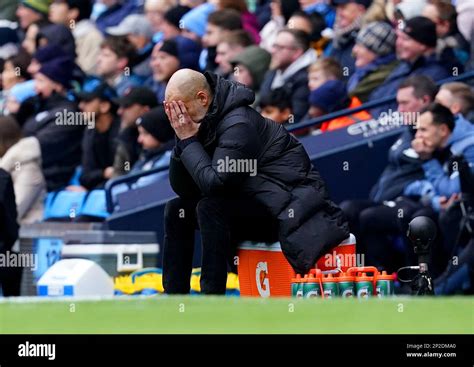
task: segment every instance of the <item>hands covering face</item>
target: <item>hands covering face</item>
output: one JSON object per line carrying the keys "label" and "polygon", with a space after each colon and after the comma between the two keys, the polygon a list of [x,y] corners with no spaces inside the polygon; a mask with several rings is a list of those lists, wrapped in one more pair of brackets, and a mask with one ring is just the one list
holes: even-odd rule
{"label": "hands covering face", "polygon": [[199,129],[200,125],[192,120],[183,102],[181,101],[173,101],[169,102],[163,101],[164,105],[165,111],[178,138],[182,140],[189,138],[196,135]]}

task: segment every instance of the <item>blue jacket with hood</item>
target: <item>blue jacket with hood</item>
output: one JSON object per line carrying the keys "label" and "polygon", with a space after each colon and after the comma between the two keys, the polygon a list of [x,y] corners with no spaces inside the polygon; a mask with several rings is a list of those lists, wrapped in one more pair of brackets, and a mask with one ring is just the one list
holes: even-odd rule
{"label": "blue jacket with hood", "polygon": [[[416,181],[406,187],[404,194],[409,195],[427,196],[431,198],[431,205],[436,211],[440,211],[439,199],[442,195],[448,198],[453,194],[461,192],[459,172],[455,170],[450,170],[449,161],[441,162],[435,158],[422,163],[425,178],[424,180]],[[468,164],[471,170],[471,174],[474,174],[474,125],[461,115],[457,115],[454,129],[446,144],[452,155],[462,155]]]}

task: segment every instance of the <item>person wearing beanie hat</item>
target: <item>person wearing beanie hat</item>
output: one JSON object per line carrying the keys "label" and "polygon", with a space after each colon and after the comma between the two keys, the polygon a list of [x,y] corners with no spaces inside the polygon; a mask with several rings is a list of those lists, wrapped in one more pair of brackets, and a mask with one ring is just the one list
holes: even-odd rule
{"label": "person wearing beanie hat", "polygon": [[67,58],[66,54],[58,45],[52,44],[48,44],[48,45],[38,48],[35,52],[32,57],[31,63],[29,65],[27,69],[30,74],[33,75],[41,69],[41,64],[48,62],[54,59],[59,58],[57,59]]}
{"label": "person wearing beanie hat", "polygon": [[3,66],[3,70],[0,76],[0,114],[1,114],[5,104],[8,95],[13,87],[31,78],[27,70],[28,64],[30,63],[31,59],[30,55],[25,51],[20,49],[20,52],[6,59]]}
{"label": "person wearing beanie hat", "polygon": [[[436,26],[434,22],[427,18],[422,16],[417,16],[402,22],[396,31],[396,55],[400,63],[388,76],[380,86],[373,90],[369,97],[369,101],[373,101],[379,99],[383,96],[394,96],[401,82],[410,76],[417,75],[424,75],[433,79],[435,82],[452,76],[452,71],[448,69],[450,67],[439,60],[436,54],[437,37],[436,32]],[[371,110],[372,116],[377,117],[383,112],[389,110],[395,111],[398,108],[395,101]]]}
{"label": "person wearing beanie hat", "polygon": [[239,71],[234,73],[234,79],[255,91],[257,94],[265,75],[269,68],[271,60],[271,54],[259,46],[253,45],[248,47],[247,47],[240,53],[233,58],[230,61],[234,69]]}
{"label": "person wearing beanie hat", "polygon": [[[59,90],[66,90],[71,86],[71,82],[73,78],[73,73],[74,63],[70,58],[66,57],[67,58],[60,58],[54,59],[42,64],[39,70],[35,75],[35,80],[37,80],[37,84],[42,83],[43,77],[47,77],[51,82],[60,86]],[[59,91],[56,85],[52,89]],[[38,93],[43,93],[38,88]],[[39,73],[42,76],[38,76]]]}
{"label": "person wearing beanie hat", "polygon": [[80,162],[81,150],[81,143],[84,127],[83,120],[78,118],[77,104],[67,97],[67,93],[73,74],[74,62],[68,58],[56,58],[42,64],[38,72],[34,74],[35,89],[37,96],[37,103],[32,104],[33,112],[21,118],[25,120],[23,127],[23,131],[26,136],[34,136],[39,140],[43,159],[43,171],[46,179],[48,192],[58,190],[66,186]]}
{"label": "person wearing beanie hat", "polygon": [[150,66],[153,72],[153,79],[150,84],[156,95],[159,101],[163,101],[167,82],[175,72],[179,69],[187,68],[195,70],[199,70],[199,57],[201,50],[201,46],[193,40],[182,36],[179,36],[172,39],[168,40],[156,45],[153,50]]}
{"label": "person wearing beanie hat", "polygon": [[[159,105],[144,114],[136,120],[136,125],[138,126],[140,137],[139,135],[138,141],[143,147],[145,149],[157,149],[160,145],[169,141],[174,138],[174,131],[171,126],[170,122],[164,110],[163,105]],[[147,136],[148,134],[152,139]]]}
{"label": "person wearing beanie hat", "polygon": [[70,29],[64,25],[60,24],[50,24],[45,26],[40,29],[37,35],[37,48],[47,45],[54,45],[59,46],[62,50],[70,59],[75,60],[76,56],[76,48],[75,41]]}
{"label": "person wearing beanie hat", "polygon": [[355,57],[355,71],[348,81],[347,85],[347,89],[351,97],[356,97],[363,102],[367,101],[372,91],[380,85],[398,64],[395,54],[395,47],[396,35],[394,30],[390,24],[385,22],[371,22],[361,29],[358,34],[356,39],[356,43],[353,49],[353,53]]}
{"label": "person wearing beanie hat", "polygon": [[310,106],[309,112],[311,117],[315,117],[340,110],[347,107],[349,101],[345,86],[345,83],[339,80],[330,80],[311,92],[308,98]]}
{"label": "person wearing beanie hat", "polygon": [[189,12],[191,8],[187,6],[177,5],[169,10],[164,14],[164,18],[161,26],[161,30],[163,33],[163,37],[165,40],[173,38],[181,34],[182,27],[182,23],[181,21],[184,15]]}
{"label": "person wearing beanie hat", "polygon": [[[308,112],[309,118],[316,118],[332,112],[348,108],[354,108],[361,105],[360,101],[350,99],[347,93],[345,83],[340,80],[330,80],[311,92],[308,99],[309,99],[310,108]],[[330,131],[345,127],[357,122],[369,120],[371,116],[367,111],[360,111],[350,115],[337,118],[324,122],[320,127],[321,132]]]}
{"label": "person wearing beanie hat", "polygon": [[437,39],[436,26],[434,22],[428,18],[421,16],[417,16],[406,21],[402,23],[401,31],[406,35],[420,44],[424,45],[428,48],[435,48],[437,43]]}
{"label": "person wearing beanie hat", "polygon": [[[137,141],[143,149],[138,160],[134,165],[131,173],[136,173],[149,170],[153,168],[168,166],[171,154],[171,150],[174,145],[174,131],[166,114],[162,104],[152,109],[136,120],[136,125],[138,129],[138,136]],[[151,175],[139,180],[136,186],[145,186],[157,180],[167,177],[167,172],[159,172],[161,173]]]}
{"label": "person wearing beanie hat", "polygon": [[48,16],[49,7],[51,3],[51,0],[21,0],[16,12],[21,28],[25,30],[32,24],[43,20],[47,20]]}

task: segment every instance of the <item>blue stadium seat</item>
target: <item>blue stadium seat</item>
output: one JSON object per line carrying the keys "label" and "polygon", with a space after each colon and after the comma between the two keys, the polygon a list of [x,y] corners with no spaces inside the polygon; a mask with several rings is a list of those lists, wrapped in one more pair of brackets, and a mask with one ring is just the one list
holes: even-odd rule
{"label": "blue stadium seat", "polygon": [[106,208],[106,199],[105,190],[97,189],[98,190],[93,190],[89,192],[87,196],[81,210],[81,215],[85,215],[97,217],[106,218],[109,214]]}
{"label": "blue stadium seat", "polygon": [[[84,201],[86,197],[87,192],[79,192],[67,191],[63,190],[56,193],[51,193],[47,196],[46,200],[49,206],[45,207],[44,215],[44,219],[61,218],[74,218],[80,215]],[[50,194],[55,194],[52,200],[52,195]]]}

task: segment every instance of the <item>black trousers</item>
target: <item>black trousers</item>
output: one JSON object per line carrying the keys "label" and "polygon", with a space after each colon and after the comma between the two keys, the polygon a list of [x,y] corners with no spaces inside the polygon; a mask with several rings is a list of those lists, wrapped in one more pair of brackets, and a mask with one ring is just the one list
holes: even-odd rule
{"label": "black trousers", "polygon": [[271,242],[277,241],[278,227],[276,220],[271,217],[265,207],[253,200],[246,198],[205,197],[199,200],[189,200],[178,198],[170,200],[165,207],[165,233],[163,255],[163,283],[166,294],[185,294],[190,292],[190,279],[194,247],[194,238],[195,230],[199,229],[201,237],[202,254],[201,277],[201,292],[205,294],[225,294],[228,262],[232,264],[237,244],[244,240]]}
{"label": "black trousers", "polygon": [[436,213],[429,207],[408,198],[402,198],[394,202],[393,207],[368,200],[352,200],[343,202],[340,206],[348,218],[351,231],[356,236],[358,252],[364,255],[366,264],[377,267],[391,272],[395,271],[401,266],[415,264],[416,258],[411,249],[401,252],[393,247],[393,237],[398,236],[406,237],[409,222],[415,217],[424,215],[430,217],[436,221]]}
{"label": "black trousers", "polygon": [[[5,266],[0,268],[0,287],[2,291],[4,297],[16,296],[20,296],[21,284],[23,268],[21,267],[9,267]],[[1,254],[6,255],[6,251]]]}

